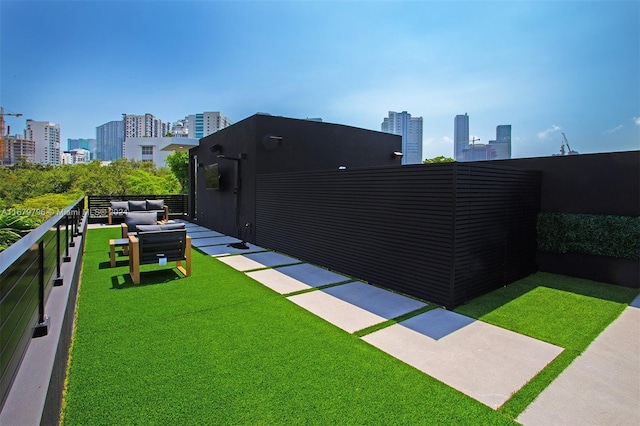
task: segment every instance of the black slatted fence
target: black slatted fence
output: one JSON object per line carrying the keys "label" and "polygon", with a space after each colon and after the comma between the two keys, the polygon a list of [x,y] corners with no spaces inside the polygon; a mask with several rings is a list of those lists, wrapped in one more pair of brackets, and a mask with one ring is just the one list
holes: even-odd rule
{"label": "black slatted fence", "polygon": [[438,303],[451,308],[473,297],[497,288],[535,271],[536,233],[536,215],[539,209],[540,173],[474,163],[441,164],[258,175],[256,197],[256,243],[367,281],[374,284]]}
{"label": "black slatted fence", "polygon": [[87,196],[87,206],[89,213],[89,219],[93,222],[106,221],[108,214],[107,210],[110,205],[110,201],[148,200],[154,200],[163,199],[165,204],[169,207],[169,213],[170,217],[180,217],[186,215],[188,211],[187,194],[167,194],[165,195],[91,195]]}

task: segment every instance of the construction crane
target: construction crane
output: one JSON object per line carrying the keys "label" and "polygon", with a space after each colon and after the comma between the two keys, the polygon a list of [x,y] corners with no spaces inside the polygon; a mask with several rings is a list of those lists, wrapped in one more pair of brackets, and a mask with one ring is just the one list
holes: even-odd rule
{"label": "construction crane", "polygon": [[4,160],[6,152],[5,133],[5,123],[4,116],[12,116],[19,117],[24,114],[18,113],[5,113],[4,108],[0,106],[0,164],[2,164]]}
{"label": "construction crane", "polygon": [[[560,155],[574,155],[579,154],[579,152],[571,150],[566,136],[564,132],[563,133],[562,131],[563,141],[560,148]],[[566,146],[566,151],[565,148],[565,144]]]}

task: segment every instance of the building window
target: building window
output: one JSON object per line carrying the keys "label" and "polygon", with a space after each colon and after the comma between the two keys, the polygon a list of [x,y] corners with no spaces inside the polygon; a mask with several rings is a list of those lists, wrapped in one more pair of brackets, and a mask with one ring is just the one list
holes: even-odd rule
{"label": "building window", "polygon": [[153,155],[153,146],[142,146],[142,155]]}

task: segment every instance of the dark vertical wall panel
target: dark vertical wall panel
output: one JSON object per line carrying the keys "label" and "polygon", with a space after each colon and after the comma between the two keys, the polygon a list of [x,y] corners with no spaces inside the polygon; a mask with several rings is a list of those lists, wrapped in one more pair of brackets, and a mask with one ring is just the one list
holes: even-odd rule
{"label": "dark vertical wall panel", "polygon": [[[523,171],[458,164],[410,166],[259,175],[257,181],[256,243],[379,285],[452,307],[475,295],[504,285],[506,279],[522,276],[535,271],[535,217],[538,208],[539,174]],[[517,245],[524,241],[525,249],[510,251],[509,243]]]}
{"label": "dark vertical wall panel", "polygon": [[499,168],[486,163],[461,163],[456,166],[456,211],[454,300],[458,303],[465,301],[535,272],[536,238],[536,219],[539,208],[540,178],[539,173]]}
{"label": "dark vertical wall panel", "polygon": [[640,151],[630,151],[626,152],[618,152],[505,160],[491,162],[498,165],[533,170],[542,171],[541,211],[548,212],[576,213],[606,215],[640,216]]}

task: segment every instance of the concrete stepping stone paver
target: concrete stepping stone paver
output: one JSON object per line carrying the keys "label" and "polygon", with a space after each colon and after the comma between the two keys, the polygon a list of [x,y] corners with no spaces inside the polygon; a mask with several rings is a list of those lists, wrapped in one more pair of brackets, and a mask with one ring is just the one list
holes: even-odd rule
{"label": "concrete stepping stone paver", "polygon": [[640,425],[640,311],[637,307],[637,300],[629,307],[594,340],[589,347],[564,370],[516,420],[525,426],[548,425]]}
{"label": "concrete stepping stone paver", "polygon": [[225,235],[216,231],[204,230],[198,230],[192,231],[188,229],[187,228],[187,232],[189,236],[193,239],[198,239],[210,237],[220,237]]}
{"label": "concrete stepping stone paver", "polygon": [[427,304],[419,301],[372,285],[357,281],[324,289],[322,291],[332,296],[387,319],[395,318],[426,306]]}
{"label": "concrete stepping stone paver", "polygon": [[292,264],[301,263],[301,261],[295,258],[276,252],[265,252],[261,253],[249,254],[244,256],[259,263],[265,267],[273,267],[283,265],[288,265]]}
{"label": "concrete stepping stone paver", "polygon": [[222,256],[235,255],[243,253],[247,253],[264,251],[265,249],[261,247],[248,243],[246,243],[248,249],[241,249],[232,247],[227,244],[211,246],[200,247],[199,249],[207,254],[217,257]]}
{"label": "concrete stepping stone paver", "polygon": [[[362,337],[362,339],[395,357],[496,410],[550,362],[562,352],[562,348],[495,326],[480,321],[466,320],[459,314],[438,308],[409,319],[408,326],[403,322],[395,324]],[[451,327],[448,322],[453,322],[455,326]],[[429,335],[438,336],[437,340]]]}
{"label": "concrete stepping stone paver", "polygon": [[207,246],[219,245],[240,242],[237,238],[226,236],[219,237],[213,237],[192,239],[192,245],[199,248]]}
{"label": "concrete stepping stone paver", "polygon": [[337,298],[321,291],[314,291],[288,297],[289,300],[338,327],[350,333],[354,332],[385,321],[385,318],[372,313],[366,310]]}
{"label": "concrete stepping stone paver", "polygon": [[349,280],[349,278],[334,272],[309,264],[304,263],[276,268],[274,269],[279,272],[303,283],[310,287],[317,287],[336,283]]}
{"label": "concrete stepping stone paver", "polygon": [[248,276],[280,294],[286,294],[308,289],[312,287],[285,274],[275,269],[267,269],[246,273]]}
{"label": "concrete stepping stone paver", "polygon": [[248,271],[268,267],[295,263],[300,261],[294,258],[275,252],[261,252],[259,253],[255,253],[237,256],[231,256],[219,258],[219,260],[239,271]]}

